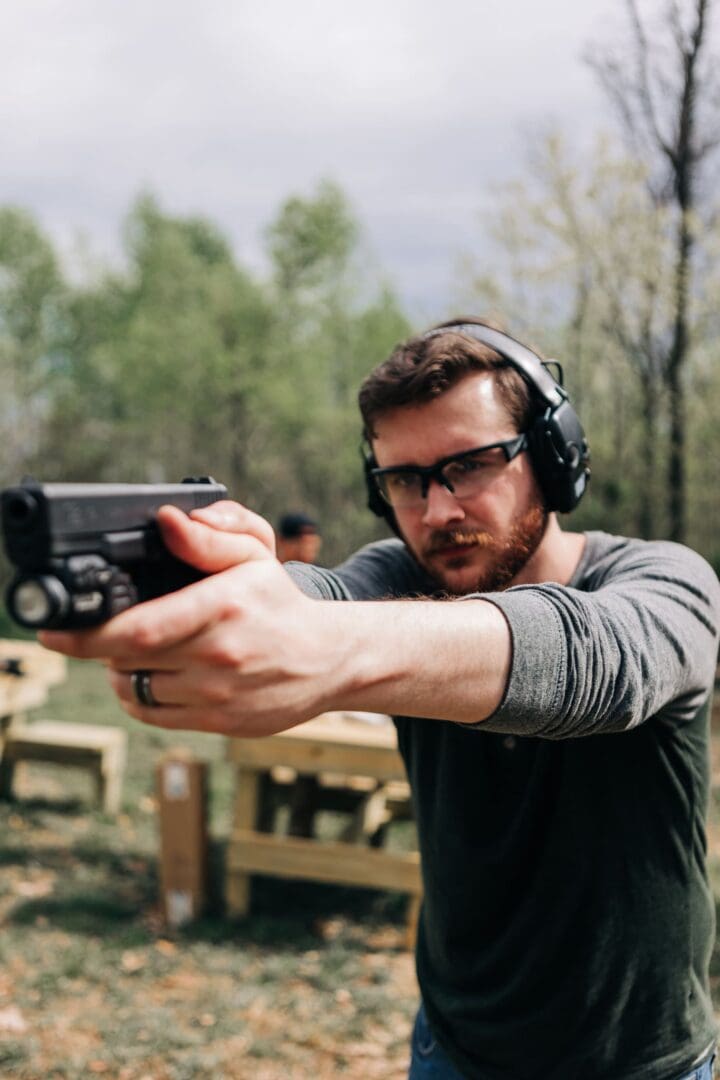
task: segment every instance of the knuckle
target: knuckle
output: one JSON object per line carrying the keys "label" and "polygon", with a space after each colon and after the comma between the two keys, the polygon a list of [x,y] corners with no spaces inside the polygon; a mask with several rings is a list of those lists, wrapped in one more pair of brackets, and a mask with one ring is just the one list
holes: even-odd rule
{"label": "knuckle", "polygon": [[221,614],[221,618],[226,621],[240,621],[244,619],[246,615],[246,605],[243,597],[235,590],[228,590],[222,599]]}
{"label": "knuckle", "polygon": [[154,623],[148,622],[140,623],[131,631],[129,643],[132,649],[142,652],[148,651],[157,647],[161,644],[162,634],[161,628]]}
{"label": "knuckle", "polygon": [[228,683],[218,680],[212,680],[204,686],[204,695],[209,704],[216,707],[224,707],[231,703],[233,696],[232,690]]}
{"label": "knuckle", "polygon": [[241,652],[236,643],[231,638],[223,637],[214,641],[207,647],[206,656],[207,661],[214,667],[236,669],[240,667],[242,659]]}

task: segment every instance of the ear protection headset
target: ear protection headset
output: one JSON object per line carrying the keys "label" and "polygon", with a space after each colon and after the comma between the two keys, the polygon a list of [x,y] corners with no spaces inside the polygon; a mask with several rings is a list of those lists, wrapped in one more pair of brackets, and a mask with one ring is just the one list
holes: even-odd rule
{"label": "ear protection headset", "polygon": [[[562,385],[562,370],[559,364],[560,382],[548,371],[548,364],[556,361],[545,362],[533,351],[510,336],[487,325],[454,321],[431,330],[422,336],[426,339],[451,332],[465,335],[494,350],[521,376],[529,387],[535,408],[528,430],[528,452],[548,511],[569,512],[577,506],[585,491],[590,475],[588,446],[581,423]],[[371,471],[377,464],[371,450],[365,453],[365,474],[368,496],[368,507],[376,515],[385,518],[393,529],[397,531],[393,510],[380,495]]]}

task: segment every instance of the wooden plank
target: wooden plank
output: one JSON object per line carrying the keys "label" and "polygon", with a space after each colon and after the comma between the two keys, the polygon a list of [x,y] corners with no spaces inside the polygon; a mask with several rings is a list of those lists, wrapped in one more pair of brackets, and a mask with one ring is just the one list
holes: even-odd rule
{"label": "wooden plank", "polygon": [[241,830],[252,830],[256,827],[259,805],[260,785],[261,777],[255,770],[238,767],[236,771],[236,778],[233,811],[233,821],[236,827]]}
{"label": "wooden plank", "polygon": [[[244,832],[254,832],[259,823],[261,808],[262,776],[257,771],[239,766],[235,771],[235,787],[233,799],[233,826]],[[230,874],[226,866],[225,879],[225,901],[228,914],[232,917],[243,917],[248,914],[251,902],[251,875],[246,872],[237,872]]]}
{"label": "wooden plank", "polygon": [[406,774],[402,761],[396,749],[353,745],[325,744],[319,741],[286,740],[279,736],[272,736],[267,738],[255,739],[232,740],[229,759],[244,767],[268,770],[278,765],[294,768],[299,772],[312,775],[321,772],[330,772],[361,775],[383,780],[403,780]]}
{"label": "wooden plank", "polygon": [[365,722],[356,718],[355,713],[331,712],[322,714],[312,719],[278,734],[276,738],[301,741],[305,739],[315,740],[319,739],[326,744],[371,746],[381,748],[394,749],[397,745],[397,738],[395,728],[391,721],[382,724]]}
{"label": "wooden plank", "polygon": [[8,744],[22,741],[25,745],[35,744],[49,747],[64,746],[81,749],[86,748],[99,752],[105,749],[126,745],[126,732],[121,728],[105,725],[74,724],[69,722],[39,720],[28,723],[16,724],[7,735]]}
{"label": "wooden plank", "polygon": [[254,833],[249,830],[236,830],[232,834],[227,853],[227,868],[230,875],[252,873],[333,883],[402,891],[417,895],[421,893],[420,861],[418,852],[400,854],[335,842],[323,843],[313,840]]}
{"label": "wooden plank", "polygon": [[[396,749],[397,743],[395,728],[391,723],[383,724],[373,724],[354,719],[353,714],[341,713],[327,713],[266,738],[291,742],[320,742],[325,745],[374,747],[384,749]],[[228,749],[231,757],[237,747],[250,740],[230,739]]]}
{"label": "wooden plank", "polygon": [[79,767],[91,767],[95,765],[99,767],[102,751],[96,748],[58,744],[50,745],[42,743],[30,742],[21,739],[7,742],[5,748],[3,757],[10,761],[38,761],[58,764],[75,765]]}
{"label": "wooden plank", "polygon": [[17,683],[25,678],[37,680],[48,686],[60,684],[67,678],[67,660],[63,655],[46,649],[36,642],[0,638],[0,660],[19,660],[22,676],[9,676]]}

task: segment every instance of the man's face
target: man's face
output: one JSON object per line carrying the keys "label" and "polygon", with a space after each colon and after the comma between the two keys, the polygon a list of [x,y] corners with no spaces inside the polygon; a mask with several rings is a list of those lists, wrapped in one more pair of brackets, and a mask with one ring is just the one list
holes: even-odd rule
{"label": "man's face", "polygon": [[[527,453],[522,453],[493,472],[479,491],[461,500],[435,480],[431,481],[426,498],[417,506],[395,508],[394,513],[402,536],[419,563],[448,591],[459,596],[473,591],[492,591],[509,585],[535,552],[543,537],[548,519]],[[451,455],[510,439],[519,433],[500,397],[491,373],[471,373],[446,392],[427,403],[394,409],[383,415],[375,424],[374,454],[380,467],[407,465],[430,466]]]}

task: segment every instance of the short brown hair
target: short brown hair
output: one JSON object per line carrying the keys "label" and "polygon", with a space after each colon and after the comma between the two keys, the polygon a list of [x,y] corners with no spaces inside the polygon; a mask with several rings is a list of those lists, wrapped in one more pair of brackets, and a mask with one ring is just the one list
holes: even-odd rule
{"label": "short brown hair", "polygon": [[[359,391],[359,405],[364,425],[364,436],[369,441],[375,437],[374,423],[379,417],[395,408],[428,402],[444,393],[471,372],[493,372],[502,401],[520,431],[526,430],[532,415],[532,401],[527,383],[509,362],[494,350],[447,324],[437,324],[431,331],[447,329],[441,333],[427,332],[409,339],[396,347],[388,359],[376,367],[364,380]],[[491,326],[474,316],[457,321],[483,326]]]}

